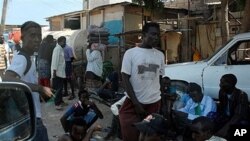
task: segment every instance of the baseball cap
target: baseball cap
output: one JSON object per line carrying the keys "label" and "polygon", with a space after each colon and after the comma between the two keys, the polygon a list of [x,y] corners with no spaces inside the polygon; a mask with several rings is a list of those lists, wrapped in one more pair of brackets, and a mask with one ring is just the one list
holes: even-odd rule
{"label": "baseball cap", "polygon": [[156,113],[154,113],[152,114],[147,116],[143,121],[136,123],[133,124],[139,131],[145,133],[149,135],[156,134],[167,134],[167,118],[166,120],[163,116]]}

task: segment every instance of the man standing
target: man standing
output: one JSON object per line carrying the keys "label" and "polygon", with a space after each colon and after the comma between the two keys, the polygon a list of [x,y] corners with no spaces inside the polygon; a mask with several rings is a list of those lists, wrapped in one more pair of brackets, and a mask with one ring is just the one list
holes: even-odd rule
{"label": "man standing", "polygon": [[[43,124],[41,117],[41,107],[40,103],[39,94],[44,97],[47,98],[52,96],[52,93],[50,88],[41,86],[42,85],[38,85],[36,73],[35,63],[31,57],[33,54],[38,48],[41,42],[41,26],[33,21],[29,21],[24,23],[21,27],[21,33],[22,33],[21,37],[23,44],[23,46],[21,50],[22,54],[20,53],[17,54],[13,57],[11,65],[8,67],[3,77],[3,81],[12,81],[24,83],[28,85],[31,89],[33,91],[32,94],[35,106],[36,116],[36,135],[34,139],[34,140],[39,141],[48,141],[47,129],[46,128]],[[30,67],[28,67],[29,62],[31,62]],[[27,69],[27,73],[25,73],[26,68]]]}
{"label": "man standing", "polygon": [[38,72],[39,84],[44,86],[51,87],[50,85],[51,71],[51,64],[53,49],[55,48],[56,44],[52,35],[48,35],[41,44],[41,45],[38,52]]}
{"label": "man standing", "polygon": [[65,71],[65,64],[64,53],[64,49],[63,49],[66,45],[66,38],[63,36],[62,36],[58,38],[56,47],[55,48],[53,51],[52,58],[51,68],[52,76],[52,85],[53,89],[57,91],[56,94],[55,101],[55,105],[57,110],[61,110],[63,105],[66,103],[63,100],[62,94],[63,86],[63,82],[66,76]]}
{"label": "man standing", "polygon": [[66,46],[64,49],[64,55],[66,67],[65,69],[66,77],[64,80],[64,95],[67,96],[68,94],[67,83],[69,82],[71,89],[72,92],[69,98],[69,100],[71,100],[75,98],[74,89],[74,84],[72,78],[72,72],[73,70],[72,63],[74,59],[73,51],[72,47],[71,47],[67,45]]}
{"label": "man standing", "polygon": [[99,47],[98,43],[90,43],[87,50],[86,51],[87,64],[85,76],[85,86],[87,89],[88,90],[98,88],[100,88],[102,84],[101,79],[103,71],[103,60],[101,50],[103,49],[99,48]]}
{"label": "man standing", "polygon": [[132,124],[140,121],[146,117],[147,115],[155,112],[159,112],[161,95],[160,88],[160,75],[163,75],[164,57],[163,53],[152,47],[156,47],[159,42],[160,29],[159,24],[155,23],[146,23],[143,27],[142,31],[143,35],[143,39],[141,47],[135,47],[126,51],[123,59],[121,73],[122,71],[122,77],[125,85],[125,89],[127,93],[127,97],[124,102],[120,110],[120,119],[122,134],[123,141],[137,141],[139,136],[139,132],[137,130]]}

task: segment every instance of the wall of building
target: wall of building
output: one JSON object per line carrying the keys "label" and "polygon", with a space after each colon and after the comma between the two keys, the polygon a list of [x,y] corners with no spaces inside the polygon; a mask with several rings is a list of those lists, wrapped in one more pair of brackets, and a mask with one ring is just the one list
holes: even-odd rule
{"label": "wall of building", "polygon": [[58,31],[64,29],[64,17],[62,16],[56,16],[58,17],[51,18],[50,21],[50,27],[51,31]]}
{"label": "wall of building", "polygon": [[[124,2],[132,2],[132,0],[88,0],[89,2],[89,9],[92,10],[94,8],[104,5],[112,4]],[[87,3],[86,0],[85,3]]]}

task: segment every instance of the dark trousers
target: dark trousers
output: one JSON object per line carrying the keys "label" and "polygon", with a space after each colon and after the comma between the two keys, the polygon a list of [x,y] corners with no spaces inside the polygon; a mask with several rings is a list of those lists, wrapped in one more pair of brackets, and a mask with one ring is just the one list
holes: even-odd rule
{"label": "dark trousers", "polygon": [[56,89],[55,101],[54,101],[56,106],[60,105],[63,101],[63,94],[62,96],[63,84],[64,78],[58,77],[56,77],[52,79],[52,85],[53,85],[52,87],[55,91]]}
{"label": "dark trousers", "polygon": [[67,86],[68,82],[69,82],[71,90],[72,94],[71,92],[72,96],[75,96],[74,91],[74,84],[72,78],[65,78],[64,81],[64,92],[67,96],[68,91]]}

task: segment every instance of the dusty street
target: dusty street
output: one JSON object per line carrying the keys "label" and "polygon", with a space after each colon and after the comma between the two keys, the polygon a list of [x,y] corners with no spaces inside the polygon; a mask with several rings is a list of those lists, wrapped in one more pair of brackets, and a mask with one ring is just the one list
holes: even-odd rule
{"label": "dusty street", "polygon": [[[55,109],[53,101],[48,103],[42,103],[43,121],[48,130],[49,140],[52,141],[57,141],[58,137],[64,133],[64,132],[59,120],[62,115],[67,107],[64,107],[64,110],[59,111]],[[109,107],[106,106],[102,104],[95,100],[93,100],[102,112],[104,116],[104,119],[98,119],[97,122],[104,128],[110,126],[111,122],[112,114],[109,108]],[[77,98],[73,99],[75,100],[69,101],[66,99],[69,97],[64,97],[65,103],[66,101],[69,105],[67,106],[69,106],[77,101]],[[103,137],[108,133],[104,132],[97,132],[96,134],[101,136],[102,137]],[[114,141],[120,141],[119,139],[115,139]],[[101,137],[98,141],[102,141]]]}

